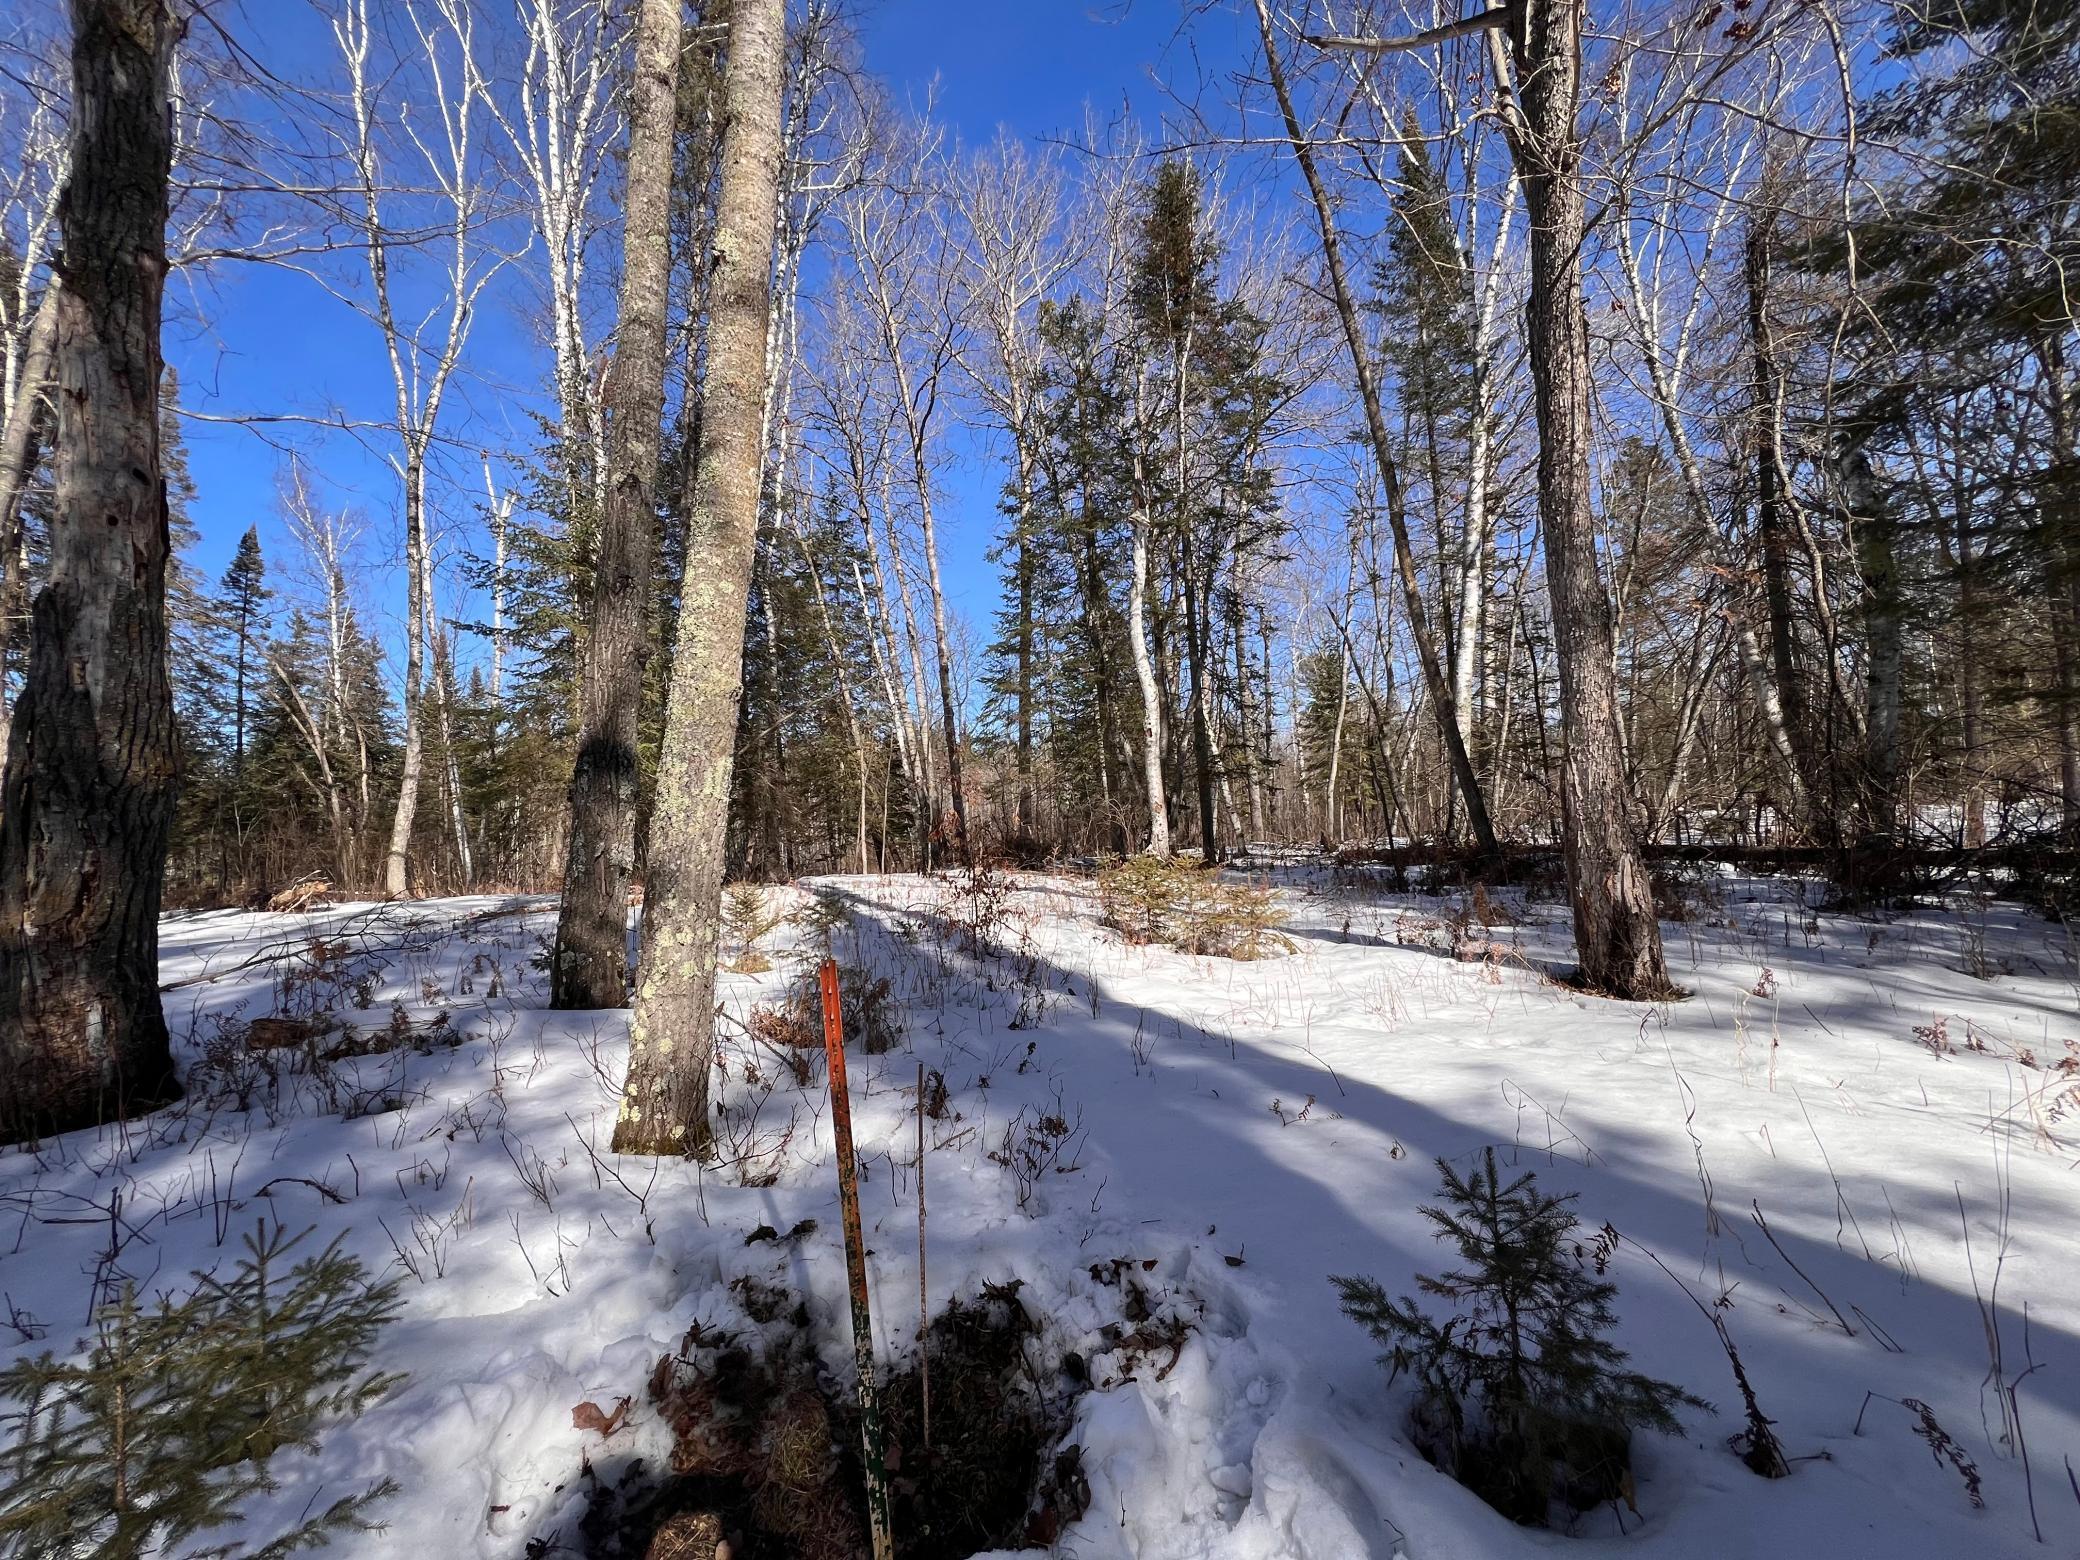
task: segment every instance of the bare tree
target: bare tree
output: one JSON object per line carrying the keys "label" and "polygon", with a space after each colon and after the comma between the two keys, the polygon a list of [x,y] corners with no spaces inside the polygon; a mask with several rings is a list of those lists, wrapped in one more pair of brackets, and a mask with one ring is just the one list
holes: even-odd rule
{"label": "bare tree", "polygon": [[867,636],[903,775],[920,797],[930,800],[934,789],[926,713],[912,702],[902,670],[903,658],[882,563],[875,513],[878,474],[885,473],[895,413],[878,387],[874,345],[865,328],[865,312],[846,279],[836,278],[826,293],[820,351],[809,384],[813,397],[813,423],[824,437],[837,495],[854,522],[866,555],[867,571],[853,561],[856,590],[867,618]]}
{"label": "bare tree", "polygon": [[922,123],[911,128],[901,167],[888,179],[855,195],[842,206],[850,259],[879,337],[897,413],[908,485],[920,533],[929,598],[954,847],[961,861],[968,860],[970,847],[952,663],[933,490],[942,394],[965,340],[965,326],[959,306],[959,275],[953,238],[941,200],[944,172],[937,131]]}
{"label": "bare tree", "polygon": [[54,417],[49,397],[56,333],[57,289],[49,283],[50,243],[56,232],[59,199],[66,181],[71,147],[53,100],[55,83],[33,80],[27,103],[0,100],[0,250],[13,274],[0,276],[0,765],[5,763],[9,711],[15,671],[9,655],[26,622],[29,602],[27,537],[21,521],[22,504]]}
{"label": "bare tree", "polygon": [[[322,697],[314,710],[278,657],[272,663],[275,698],[311,756],[310,782],[322,800],[334,837],[335,868],[342,883],[357,884],[364,880],[363,838],[372,805],[369,744],[362,721],[349,696],[349,629],[353,614],[347,576],[357,528],[347,516],[318,503],[302,460],[291,459],[282,480],[281,517],[301,560],[294,570],[305,598],[314,600],[323,638]],[[346,755],[338,764],[334,753]]]}
{"label": "bare tree", "polygon": [[1029,157],[1018,143],[1004,136],[962,168],[955,194],[962,225],[966,298],[977,327],[968,340],[984,349],[962,358],[989,414],[1009,440],[1012,466],[1010,551],[1016,600],[1013,644],[1017,778],[1016,825],[1027,839],[1035,834],[1034,709],[1036,559],[1030,534],[1039,451],[1033,411],[1040,356],[1037,327],[1039,309],[1078,258],[1062,230],[1063,206],[1057,168],[1052,159]]}
{"label": "bare tree", "polygon": [[168,667],[165,585],[169,551],[167,499],[160,464],[161,315],[172,143],[167,93],[177,24],[164,0],[72,0],[72,169],[62,209],[55,348],[55,502],[48,578],[34,605],[29,676],[16,710],[0,800],[0,1131],[13,1138],[81,1126],[158,1105],[178,1093],[158,991],[158,908],[178,771]]}
{"label": "bare tree", "polygon": [[403,5],[417,51],[424,54],[428,99],[423,109],[437,120],[428,135],[407,122],[401,129],[428,176],[441,250],[440,277],[445,296],[428,319],[437,322],[434,333],[424,337],[396,306],[392,258],[400,245],[385,216],[384,197],[391,188],[378,127],[378,80],[371,72],[376,36],[367,0],[342,0],[331,29],[348,74],[348,108],[353,132],[346,146],[358,209],[353,213],[373,295],[366,311],[381,331],[392,381],[396,448],[388,457],[402,487],[407,585],[404,726],[398,792],[385,864],[384,890],[394,896],[407,892],[407,865],[424,766],[426,664],[435,642],[434,563],[427,516],[428,463],[445,398],[469,337],[476,301],[504,260],[485,253],[477,238],[484,199],[477,183],[475,132],[487,86],[475,63],[475,19],[465,0],[432,0],[432,21],[415,0]]}
{"label": "bare tree", "polygon": [[[1612,200],[1615,243],[1633,341],[1646,371],[1648,389],[1682,482],[1695,538],[1729,578],[1740,571],[1712,511],[1704,461],[1691,434],[1692,409],[1687,404],[1700,319],[1704,313],[1715,250],[1731,238],[1738,209],[1735,192],[1745,187],[1759,145],[1747,116],[1730,116],[1722,123],[1701,123],[1695,115],[1672,115],[1668,171],[1642,169],[1642,152],[1635,147]],[[1804,727],[1789,717],[1783,666],[1766,658],[1746,600],[1735,598],[1727,608],[1734,646],[1794,815],[1807,819],[1812,799],[1807,781],[1818,768],[1798,742]],[[1662,237],[1681,231],[1691,238],[1679,275],[1669,276],[1663,262],[1671,247]],[[1630,139],[1631,101],[1627,91],[1616,93],[1619,137]],[[1693,231],[1684,227],[1684,206],[1696,201],[1700,183],[1708,190]],[[1642,111],[1649,122],[1666,119],[1650,96]],[[1652,269],[1642,258],[1643,233],[1653,247]],[[1757,116],[1772,112],[1773,104],[1754,105]]]}
{"label": "bare tree", "polygon": [[715,1032],[714,985],[731,776],[750,576],[757,544],[772,261],[778,196],[785,25],[782,0],[736,0],[731,9],[726,101],[696,493],[680,600],[680,620],[650,839],[643,954],[631,1028],[629,1073],[613,1142],[616,1151],[710,1157],[714,1149],[708,1101]]}
{"label": "bare tree", "polygon": [[594,514],[603,514],[607,505],[608,462],[605,419],[584,308],[597,187],[617,131],[612,89],[617,69],[624,63],[615,7],[609,0],[514,0],[528,48],[519,72],[516,103],[486,89],[484,102],[514,154],[530,195],[535,232],[543,247],[554,377],[562,426],[563,476],[571,502],[584,493]]}
{"label": "bare tree", "polygon": [[[1566,745],[1562,766],[1563,840],[1581,979],[1595,989],[1634,1000],[1663,997],[1670,989],[1649,880],[1631,811],[1615,666],[1611,607],[1598,564],[1591,484],[1591,359],[1583,290],[1583,252],[1588,226],[1582,183],[1583,139],[1580,126],[1583,0],[1520,0],[1401,39],[1322,39],[1323,44],[1373,53],[1399,52],[1478,33],[1487,47],[1504,133],[1522,186],[1530,225],[1530,270],[1526,317],[1539,435],[1539,490],[1548,587],[1552,607]],[[1272,48],[1271,21],[1263,0],[1256,0],[1267,51]],[[1289,129],[1298,142],[1298,127],[1288,110]]]}
{"label": "bare tree", "polygon": [[1650,884],[1632,816],[1614,665],[1610,605],[1596,555],[1596,521],[1591,494],[1591,365],[1582,279],[1586,216],[1581,180],[1582,143],[1577,118],[1580,94],[1582,0],[1524,0],[1511,39],[1514,81],[1502,56],[1499,32],[1488,32],[1497,89],[1507,104],[1504,126],[1525,192],[1531,259],[1527,325],[1540,442],[1538,472],[1545,559],[1555,635],[1565,742],[1562,775],[1563,842],[1581,979],[1594,989],[1630,999],[1659,999],[1671,991]]}
{"label": "bare tree", "polygon": [[1385,416],[1371,349],[1360,323],[1330,193],[1318,167],[1313,139],[1302,126],[1280,57],[1276,32],[1266,0],[1255,0],[1261,43],[1291,149],[1301,170],[1320,229],[1323,256],[1381,480],[1381,490],[1392,531],[1404,605],[1437,724],[1479,850],[1493,856],[1498,844],[1447,677],[1425,611],[1403,498],[1399,466]]}
{"label": "bare tree", "polygon": [[656,524],[656,488],[666,363],[666,311],[670,264],[669,225],[681,22],[679,0],[646,0],[639,15],[631,103],[619,321],[607,395],[609,481],[599,535],[583,664],[578,748],[570,790],[566,864],[552,976],[552,1005],[580,1009],[618,1007],[626,1000],[628,891],[635,865],[638,720],[650,639],[647,622]]}

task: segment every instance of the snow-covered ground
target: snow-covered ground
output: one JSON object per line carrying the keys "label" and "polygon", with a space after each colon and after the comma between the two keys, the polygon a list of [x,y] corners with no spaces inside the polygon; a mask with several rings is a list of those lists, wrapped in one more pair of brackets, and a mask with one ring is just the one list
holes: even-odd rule
{"label": "snow-covered ground", "polygon": [[[1053,1352],[1083,1352],[1095,1381],[1073,1424],[1093,1502],[1056,1548],[1078,1558],[1472,1560],[1528,1554],[1935,1558],[2080,1552],[2080,1076],[2080,981],[2072,932],[2003,903],[1869,920],[1807,910],[1795,884],[1721,880],[1696,919],[1663,927],[1687,1002],[1642,1008],[1581,996],[1547,978],[1568,947],[1555,906],[1484,934],[1510,951],[1496,964],[1454,962],[1444,922],[1461,901],[1391,894],[1302,866],[1279,871],[1296,951],[1249,964],[1126,945],[1100,925],[1089,882],[1018,876],[978,957],[959,929],[973,907],[952,878],[822,879],[852,910],[836,953],[888,979],[905,1028],[899,1049],[851,1063],[881,1357],[911,1350],[917,1324],[915,1085],[920,1062],[944,1075],[950,1109],[929,1125],[927,1281],[934,1306],[1016,1276]],[[281,1491],[251,1513],[250,1538],[388,1473],[387,1530],[334,1552],[502,1557],[562,1552],[591,1483],[665,1449],[642,1388],[691,1324],[740,1322],[732,1280],[749,1275],[805,1294],[831,1371],[851,1369],[822,1059],[799,1086],[776,1055],[725,1024],[725,1164],[617,1160],[606,1149],[625,1052],[625,1014],[549,1013],[537,960],[553,905],[482,898],[167,920],[163,974],[192,1089],[180,1110],[0,1158],[0,1361],[81,1337],[98,1287],[181,1288],[264,1216],[337,1234],[374,1269],[404,1271],[407,1305],[381,1352],[409,1381],[310,1456],[278,1455]],[[1424,1462],[1402,1435],[1406,1402],[1337,1305],[1329,1274],[1372,1274],[1397,1294],[1446,1262],[1417,1209],[1437,1188],[1435,1161],[1488,1145],[1579,1199],[1585,1230],[1614,1225],[1621,1342],[1639,1367],[1713,1401],[1680,1438],[1641,1437],[1634,1510],[1590,1512],[1573,1535],[1516,1529]],[[308,1073],[234,1043],[246,1019],[319,1010],[414,1042]],[[1109,1357],[1098,1329],[1121,1314],[1117,1259],[1191,1332],[1177,1361]],[[1795,1473],[1761,1481],[1726,1446],[1742,1415],[1727,1360],[1700,1305],[1718,1306]],[[776,997],[797,971],[807,932],[776,933],[772,973],[723,980],[732,1015]],[[1920,1403],[1982,1474],[1984,1509],[1920,1433]],[[610,1437],[573,1426],[573,1407],[630,1398],[631,1422]],[[812,1235],[746,1244],[747,1233],[814,1220]],[[2019,1380],[2020,1445],[1996,1386]],[[1030,1179],[1013,1172],[1023,1144],[1052,1159]]]}

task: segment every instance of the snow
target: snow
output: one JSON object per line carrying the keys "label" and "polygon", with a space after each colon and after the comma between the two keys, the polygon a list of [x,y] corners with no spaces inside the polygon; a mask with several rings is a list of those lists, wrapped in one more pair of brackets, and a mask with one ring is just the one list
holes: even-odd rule
{"label": "snow", "polygon": [[[1057,1548],[1082,1560],[1482,1560],[1537,1555],[1944,1557],[2036,1554],[2029,1495],[2051,1553],[2080,1549],[2080,1513],[2064,1459],[2080,1459],[2080,976],[2071,932],[2011,905],[1973,901],[1878,921],[1820,912],[1817,885],[1722,878],[1698,919],[1663,926],[1685,1002],[1644,1008],[1585,997],[1550,979],[1568,952],[1559,909],[1498,893],[1524,920],[1482,934],[1510,950],[1500,963],[1457,963],[1437,946],[1456,900],[1397,894],[1298,864],[1276,868],[1297,951],[1249,964],[1125,946],[1100,924],[1088,881],[1019,875],[980,957],[964,951],[955,878],[835,878],[810,884],[853,907],[837,953],[889,979],[906,1027],[901,1049],[852,1061],[855,1125],[882,1360],[912,1349],[917,1325],[915,1082],[919,1063],[943,1072],[957,1117],[928,1123],[928,1283],[934,1306],[1016,1276],[1051,1353],[1085,1353],[1095,1382],[1073,1424],[1093,1502]],[[0,1157],[0,1289],[25,1328],[0,1327],[0,1361],[80,1339],[96,1294],[127,1278],[149,1293],[222,1261],[262,1216],[339,1235],[372,1269],[404,1272],[407,1304],[381,1352],[409,1381],[307,1456],[279,1456],[280,1491],[249,1512],[251,1538],[387,1473],[399,1482],[379,1533],[333,1552],[514,1557],[567,1536],[590,1486],[667,1447],[642,1395],[651,1367],[692,1325],[747,1326],[733,1281],[750,1276],[805,1297],[829,1369],[850,1371],[844,1272],[821,1058],[805,1087],[727,1024],[724,1165],[620,1159],[608,1151],[627,1015],[549,1013],[537,960],[555,912],[549,900],[480,898],[167,918],[161,938],[167,1008],[193,1088],[182,1108]],[[1516,1529],[1424,1462],[1403,1435],[1406,1400],[1337,1305],[1329,1274],[1372,1274],[1398,1294],[1445,1261],[1417,1209],[1436,1189],[1435,1161],[1485,1146],[1579,1197],[1585,1233],[1614,1226],[1621,1342],[1638,1366],[1711,1400],[1682,1436],[1637,1440],[1636,1508],[1588,1513],[1572,1535]],[[242,1019],[329,1010],[360,1030],[444,1019],[452,1037],[271,1079],[221,1065]],[[1795,1474],[1763,1482],[1726,1447],[1742,1416],[1728,1365],[1697,1302],[1721,1311]],[[1108,1352],[1098,1330],[1120,1318],[1120,1266],[1190,1332],[1180,1354]],[[774,972],[722,980],[730,1013],[776,998],[808,952],[794,928],[773,937]],[[989,1156],[1050,1112],[1072,1128],[1029,1185]],[[1984,1510],[1920,1436],[1902,1398],[1923,1402],[1983,1474]],[[2014,1381],[2030,1462],[2008,1440],[1988,1353],[1997,1326],[2000,1381]],[[631,1399],[630,1425],[607,1438],[572,1425],[573,1407]]]}

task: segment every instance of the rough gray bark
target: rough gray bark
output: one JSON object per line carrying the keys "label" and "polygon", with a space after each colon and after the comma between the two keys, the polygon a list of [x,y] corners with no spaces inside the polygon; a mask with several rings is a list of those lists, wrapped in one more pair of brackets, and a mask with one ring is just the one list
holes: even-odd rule
{"label": "rough gray bark", "polygon": [[1530,228],[1530,290],[1527,331],[1540,444],[1538,468],[1542,528],[1566,741],[1562,772],[1563,845],[1582,982],[1593,989],[1628,999],[1658,999],[1671,991],[1651,890],[1631,812],[1614,666],[1611,612],[1596,553],[1596,525],[1591,496],[1591,360],[1583,300],[1581,251],[1586,233],[1577,111],[1580,91],[1582,0],[1524,0],[1511,37],[1520,106],[1509,122],[1509,137],[1523,185]]}
{"label": "rough gray bark", "polygon": [[713,1156],[708,1086],[715,1039],[714,987],[721,893],[747,600],[757,541],[767,336],[780,149],[784,14],[783,0],[735,0],[731,10],[726,103],[695,508],[691,515],[677,639],[656,797],[650,827],[643,953],[631,1027],[629,1074],[612,1144],[617,1152]]}
{"label": "rough gray bark", "polygon": [[157,988],[158,906],[177,778],[165,604],[169,517],[160,461],[161,312],[172,139],[167,87],[177,26],[164,0],[73,0],[73,174],[61,208],[63,252],[57,266],[55,481],[49,576],[33,607],[29,677],[16,709],[0,804],[0,1138],[77,1127],[150,1108],[178,1095]]}
{"label": "rough gray bark", "polygon": [[635,864],[638,724],[648,649],[647,614],[655,547],[657,479],[667,346],[666,315],[670,261],[669,226],[681,20],[679,0],[644,0],[637,27],[623,239],[623,260],[615,354],[606,392],[609,480],[599,534],[581,685],[578,748],[570,785],[566,864],[551,980],[551,1006],[561,1009],[617,1008],[626,1002],[628,892]]}

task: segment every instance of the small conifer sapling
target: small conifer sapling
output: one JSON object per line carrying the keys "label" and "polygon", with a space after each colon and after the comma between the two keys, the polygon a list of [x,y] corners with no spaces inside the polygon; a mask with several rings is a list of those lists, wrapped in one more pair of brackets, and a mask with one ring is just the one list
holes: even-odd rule
{"label": "small conifer sapling", "polygon": [[1604,1261],[1574,1239],[1573,1195],[1547,1195],[1529,1171],[1503,1182],[1491,1147],[1467,1174],[1440,1158],[1442,1205],[1420,1209],[1464,1264],[1439,1275],[1417,1275],[1418,1289],[1453,1308],[1443,1320],[1434,1319],[1414,1297],[1390,1298],[1378,1282],[1366,1277],[1335,1277],[1344,1311],[1386,1347],[1381,1359],[1395,1379],[1408,1373],[1416,1384],[1411,1431],[1424,1454],[1516,1522],[1546,1526],[1556,1499],[1580,1510],[1630,1491],[1630,1435],[1635,1428],[1678,1433],[1677,1408],[1707,1406],[1681,1388],[1624,1368],[1628,1356],[1605,1336],[1615,1325],[1615,1286],[1602,1277]]}

